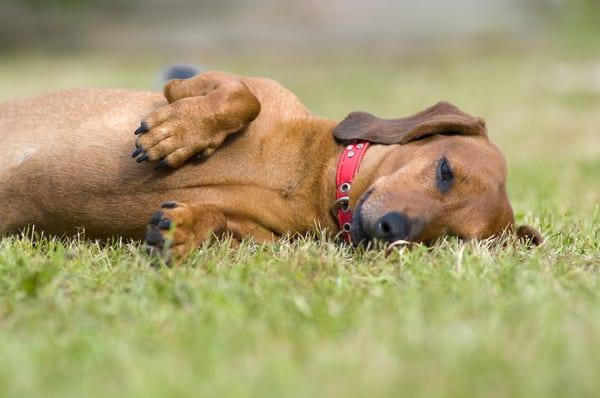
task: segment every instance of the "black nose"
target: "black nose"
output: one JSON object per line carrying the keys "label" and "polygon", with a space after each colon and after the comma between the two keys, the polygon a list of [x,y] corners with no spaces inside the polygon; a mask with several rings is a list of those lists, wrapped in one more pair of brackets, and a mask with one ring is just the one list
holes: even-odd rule
{"label": "black nose", "polygon": [[393,242],[399,240],[408,240],[410,231],[410,223],[408,217],[402,213],[392,212],[386,214],[378,220],[375,226],[374,234],[376,238],[390,242]]}

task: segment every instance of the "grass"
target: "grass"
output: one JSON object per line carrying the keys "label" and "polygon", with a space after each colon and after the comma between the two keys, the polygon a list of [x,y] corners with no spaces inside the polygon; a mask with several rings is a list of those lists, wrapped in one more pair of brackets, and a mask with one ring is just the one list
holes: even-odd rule
{"label": "grass", "polygon": [[[597,132],[600,94],[592,92],[553,92],[548,83],[548,67],[557,62],[585,63],[598,60],[553,52],[530,55],[498,54],[372,62],[353,60],[306,61],[213,60],[212,67],[274,77],[292,89],[316,113],[338,119],[355,109],[367,109],[386,117],[405,115],[445,98],[471,113],[486,117],[491,138],[505,151],[509,166],[509,189],[518,220],[540,228],[548,241],[534,250],[513,243],[503,248],[483,243],[461,244],[451,239],[435,247],[395,252],[386,258],[381,252],[354,252],[319,238],[257,246],[249,241],[234,249],[226,241],[201,248],[181,269],[151,268],[138,243],[118,242],[103,246],[79,240],[31,239],[26,236],[4,238],[0,243],[0,396],[88,397],[99,396],[289,396],[451,396],[528,397],[597,396],[600,391],[600,189],[600,139]],[[4,99],[65,87],[92,86],[150,88],[161,59],[101,58],[85,55],[73,57],[14,56],[0,62],[0,96]]]}

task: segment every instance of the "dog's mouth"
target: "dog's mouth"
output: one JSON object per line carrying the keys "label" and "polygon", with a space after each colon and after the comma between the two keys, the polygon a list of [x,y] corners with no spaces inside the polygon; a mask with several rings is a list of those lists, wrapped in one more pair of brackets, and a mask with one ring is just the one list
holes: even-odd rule
{"label": "dog's mouth", "polygon": [[353,212],[352,224],[351,226],[350,233],[352,238],[352,242],[356,245],[368,243],[371,239],[368,230],[370,229],[364,225],[365,221],[362,215],[362,209],[364,204],[373,191],[373,189],[369,189],[360,197],[357,203]]}

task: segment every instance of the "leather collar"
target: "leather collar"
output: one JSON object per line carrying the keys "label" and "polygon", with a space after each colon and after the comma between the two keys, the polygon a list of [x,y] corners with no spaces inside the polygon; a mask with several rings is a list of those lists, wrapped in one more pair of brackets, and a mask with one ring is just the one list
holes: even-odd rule
{"label": "leather collar", "polygon": [[349,202],[349,192],[352,186],[352,183],[359,169],[361,161],[370,143],[365,141],[360,141],[353,144],[347,145],[342,153],[338,162],[336,174],[336,200],[333,208],[333,212],[337,219],[341,234],[344,240],[348,243],[352,243],[350,229],[352,222],[352,213]]}

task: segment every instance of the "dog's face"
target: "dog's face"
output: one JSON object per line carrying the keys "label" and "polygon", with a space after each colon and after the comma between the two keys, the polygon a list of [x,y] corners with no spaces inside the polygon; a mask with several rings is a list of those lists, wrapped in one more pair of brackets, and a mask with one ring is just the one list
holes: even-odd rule
{"label": "dog's face", "polygon": [[[365,113],[353,113],[336,128],[335,134],[338,139],[347,140],[361,139],[393,146],[377,168],[377,178],[358,200],[354,207],[352,233],[354,242],[368,242],[374,240],[387,242],[404,241],[430,243],[445,235],[452,235],[467,239],[486,238],[496,236],[513,229],[514,216],[506,191],[506,163],[500,150],[488,140],[484,122],[480,119],[469,116],[448,103],[441,103],[409,118],[390,120],[382,120]],[[516,230],[519,235],[535,244],[541,243],[541,236],[530,227],[522,227]]]}
{"label": "dog's face", "polygon": [[354,210],[353,241],[363,241],[375,238],[387,241],[403,240],[429,243],[444,235],[455,235],[466,239],[485,238],[500,234],[514,223],[513,214],[505,188],[506,170],[504,158],[498,149],[487,140],[480,137],[435,135],[403,146],[398,145],[382,162],[378,170],[379,177],[360,198]]}

